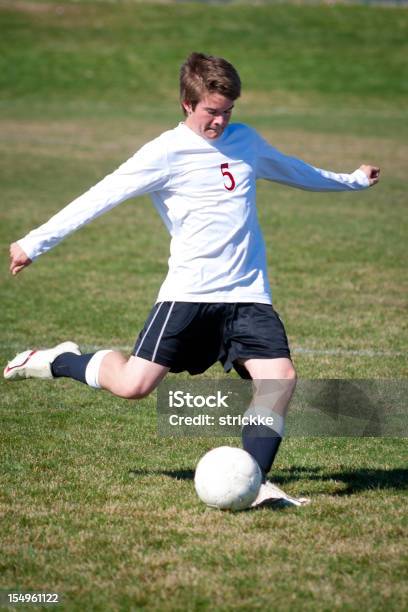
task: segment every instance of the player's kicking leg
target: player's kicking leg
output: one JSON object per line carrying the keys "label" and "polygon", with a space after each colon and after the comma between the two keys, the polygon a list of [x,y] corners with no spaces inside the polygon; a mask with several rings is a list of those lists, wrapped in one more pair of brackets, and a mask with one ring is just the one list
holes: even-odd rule
{"label": "player's kicking leg", "polygon": [[147,396],[154,390],[169,371],[170,368],[150,361],[140,357],[132,356],[127,359],[120,353],[112,351],[106,354],[100,365],[98,379],[101,387],[120,397],[128,399],[140,399]]}
{"label": "player's kicking leg", "polygon": [[[296,385],[296,373],[289,358],[278,358],[276,359],[249,359],[242,362],[254,382],[254,394],[252,402],[246,414],[254,416],[269,416],[273,418],[273,428],[262,425],[245,426],[242,433],[244,449],[248,451],[257,461],[265,476],[270,471],[284,434],[284,423],[290,400]],[[255,507],[273,502],[279,502],[287,505],[298,506],[305,505],[311,501],[307,498],[295,498],[288,495],[278,487],[265,478],[258,495],[252,506]]]}
{"label": "player's kicking leg", "polygon": [[9,380],[20,380],[30,378],[52,379],[62,377],[72,378],[95,388],[103,388],[120,397],[128,399],[139,399],[146,396],[153,391],[169,370],[169,368],[142,358],[133,356],[127,359],[123,354],[117,351],[104,350],[91,354],[82,355],[77,345],[72,342],[65,342],[50,349],[25,351],[17,355],[13,360],[9,362],[4,371],[4,377]]}

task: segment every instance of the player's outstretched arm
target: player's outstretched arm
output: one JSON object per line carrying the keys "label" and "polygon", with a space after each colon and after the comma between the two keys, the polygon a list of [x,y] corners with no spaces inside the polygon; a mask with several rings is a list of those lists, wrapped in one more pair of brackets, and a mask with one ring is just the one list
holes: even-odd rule
{"label": "player's outstretched arm", "polygon": [[258,135],[257,178],[262,178],[284,184],[293,187],[306,190],[320,192],[352,191],[364,189],[378,183],[380,170],[378,166],[364,164],[352,173],[341,173],[325,170],[314,166],[300,159],[286,155],[275,148]]}
{"label": "player's outstretched arm", "polygon": [[366,165],[361,165],[359,169],[364,172],[369,180],[370,186],[375,185],[379,180],[380,172],[380,168],[376,166]]}
{"label": "player's outstretched arm", "polygon": [[133,156],[87,191],[75,199],[45,222],[11,245],[10,250],[10,272],[15,275],[37,258],[54,247],[66,237],[85,225],[129,198],[148,193],[159,191],[167,184],[170,172],[167,157],[167,145],[158,137],[138,150]]}
{"label": "player's outstretched arm", "polygon": [[12,243],[9,250],[10,258],[10,271],[12,275],[16,275],[18,273],[23,269],[32,263],[32,261],[26,254],[22,248],[16,243]]}

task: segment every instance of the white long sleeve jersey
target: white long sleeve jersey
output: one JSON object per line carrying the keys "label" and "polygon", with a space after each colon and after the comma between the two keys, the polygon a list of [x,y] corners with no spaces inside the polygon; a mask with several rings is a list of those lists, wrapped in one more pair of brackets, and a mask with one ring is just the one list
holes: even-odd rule
{"label": "white long sleeve jersey", "polygon": [[298,159],[284,155],[266,142],[254,129],[242,124],[230,124],[218,139],[209,141],[198,135],[182,122],[177,127],[164,133],[145,145],[115,171],[68,205],[48,221],[17,242],[30,258],[34,259],[54,246],[69,234],[125,200],[139,195],[148,193],[169,231],[171,238],[168,274],[159,292],[157,301],[220,302],[248,302],[271,303],[271,294],[268,280],[264,242],[258,221],[256,207],[256,180],[261,178],[298,188],[315,191],[341,191],[362,189],[369,186],[368,178],[360,169],[350,174],[340,174],[318,169]]}

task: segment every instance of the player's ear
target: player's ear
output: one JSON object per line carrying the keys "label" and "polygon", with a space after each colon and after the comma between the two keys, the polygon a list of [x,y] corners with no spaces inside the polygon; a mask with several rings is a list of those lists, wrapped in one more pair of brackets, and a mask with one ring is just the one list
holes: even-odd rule
{"label": "player's ear", "polygon": [[193,109],[191,103],[186,101],[182,101],[182,106],[184,111],[186,115],[190,115],[192,113]]}

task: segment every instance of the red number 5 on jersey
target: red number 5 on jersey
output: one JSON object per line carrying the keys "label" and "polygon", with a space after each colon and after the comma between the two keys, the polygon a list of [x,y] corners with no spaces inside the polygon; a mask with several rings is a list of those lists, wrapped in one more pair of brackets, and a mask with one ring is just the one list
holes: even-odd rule
{"label": "red number 5 on jersey", "polygon": [[224,184],[225,188],[230,191],[234,190],[234,189],[236,185],[235,180],[232,174],[227,170],[230,164],[226,163],[222,163],[224,164],[221,164],[221,172],[223,176],[228,178],[229,182],[227,185],[224,181]]}

